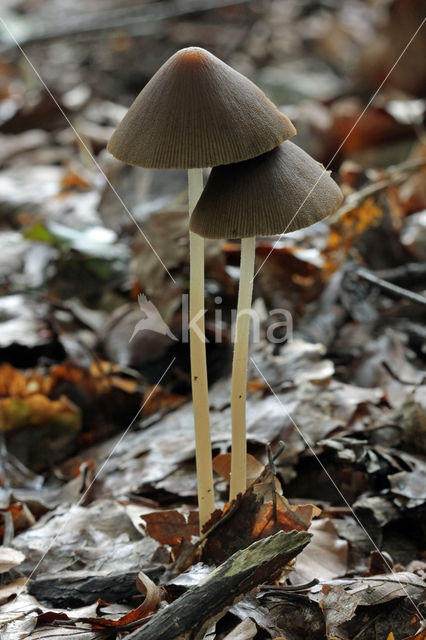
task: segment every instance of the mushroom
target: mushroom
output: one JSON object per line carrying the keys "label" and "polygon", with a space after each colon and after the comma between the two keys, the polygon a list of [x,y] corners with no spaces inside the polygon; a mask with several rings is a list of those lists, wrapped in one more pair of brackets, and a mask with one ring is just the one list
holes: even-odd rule
{"label": "mushroom", "polygon": [[293,231],[311,225],[335,211],[340,204],[343,197],[340,189],[323,166],[290,141],[286,141],[278,147],[267,153],[246,161],[213,168],[205,188],[191,217],[189,230],[205,238],[241,238],[241,267],[232,374],[231,403],[232,443],[230,500],[246,490],[246,394],[249,326],[252,295],[256,235],[274,235]]}
{"label": "mushroom", "polygon": [[[296,133],[292,124],[253,83],[204,49],[190,46],[175,53],[156,73],[137,97],[111,138],[107,148],[117,159],[136,166],[156,168],[188,168],[189,211],[191,215],[203,188],[202,168],[246,160],[270,150]],[[204,330],[204,240],[197,235],[190,233],[190,333],[191,373],[194,413],[200,527],[210,518],[214,505],[207,376]]]}

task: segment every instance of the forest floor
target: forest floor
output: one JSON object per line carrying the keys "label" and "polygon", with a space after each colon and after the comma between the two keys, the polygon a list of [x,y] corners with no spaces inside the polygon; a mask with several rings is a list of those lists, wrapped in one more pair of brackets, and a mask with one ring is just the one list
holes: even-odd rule
{"label": "forest floor", "polygon": [[[185,11],[181,2],[128,3],[125,8],[108,3],[47,0],[33,4],[11,0],[0,31],[0,426],[2,437],[0,475],[0,626],[1,640],[86,640],[204,638],[215,640],[424,640],[426,416],[425,320],[426,288],[426,177],[424,32],[417,35],[382,88],[381,83],[424,17],[422,2],[370,3],[214,2]],[[315,226],[277,238],[258,238],[253,307],[260,322],[250,350],[247,406],[248,490],[234,502],[228,503],[231,434],[229,406],[233,319],[238,294],[240,243],[206,242],[206,322],[216,509],[200,540],[188,348],[184,326],[189,274],[186,173],[146,170],[121,165],[104,148],[133,98],[171,52],[196,41],[256,81],[297,126],[296,142],[331,169],[346,198],[337,213]],[[175,336],[134,329],[150,310],[153,305]],[[11,39],[5,25],[17,36],[28,60]]]}

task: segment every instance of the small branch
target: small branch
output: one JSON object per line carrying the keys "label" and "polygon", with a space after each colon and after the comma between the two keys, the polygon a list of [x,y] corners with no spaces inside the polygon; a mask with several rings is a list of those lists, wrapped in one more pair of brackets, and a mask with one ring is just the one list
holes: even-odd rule
{"label": "small branch", "polygon": [[299,585],[262,585],[260,588],[261,591],[266,592],[273,592],[274,595],[278,595],[281,593],[304,591],[311,588],[319,583],[319,579],[315,578],[307,583]]}
{"label": "small branch", "polygon": [[375,271],[376,276],[397,285],[402,286],[417,284],[422,285],[426,280],[426,263],[416,262],[414,263],[407,263],[391,268],[383,269]]}
{"label": "small branch", "polygon": [[193,640],[224,614],[228,609],[263,582],[276,579],[289,561],[299,554],[308,543],[311,537],[309,533],[292,531],[288,533],[281,531],[274,535],[256,542],[244,549],[237,552],[218,567],[206,578],[197,585],[191,588],[165,609],[161,610],[144,626],[128,636],[128,640]]}
{"label": "small branch", "polygon": [[330,225],[346,213],[359,206],[368,198],[389,187],[389,186],[396,185],[404,181],[410,173],[413,173],[426,165],[426,157],[413,160],[409,160],[392,167],[387,170],[388,176],[376,182],[369,184],[363,188],[356,192],[352,193],[346,197],[344,203],[329,219]]}
{"label": "small branch", "polygon": [[273,454],[273,458],[272,456],[273,461],[277,460],[279,457],[283,452],[285,448],[285,444],[281,439],[278,444],[278,448],[276,450]]}
{"label": "small branch", "polygon": [[373,273],[363,267],[359,267],[356,272],[358,276],[372,283],[382,289],[397,297],[402,297],[419,304],[426,305],[426,298],[420,294],[418,294],[382,279]]}

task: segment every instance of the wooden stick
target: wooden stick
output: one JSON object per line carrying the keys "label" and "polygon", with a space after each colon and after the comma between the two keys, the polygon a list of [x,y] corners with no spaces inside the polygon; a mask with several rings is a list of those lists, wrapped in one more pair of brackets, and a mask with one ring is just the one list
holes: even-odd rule
{"label": "wooden stick", "polygon": [[348,195],[339,209],[327,219],[330,225],[337,221],[347,212],[359,206],[368,198],[391,186],[402,183],[410,173],[414,173],[426,165],[426,158],[415,158],[390,167],[386,170],[386,177],[375,182],[369,184],[357,191]]}
{"label": "wooden stick", "polygon": [[161,610],[144,626],[128,636],[129,640],[190,640],[201,637],[207,628],[223,615],[228,609],[263,582],[275,580],[282,572],[285,565],[302,551],[309,542],[311,535],[306,532],[292,531],[288,533],[280,531],[274,535],[256,542],[246,548],[235,553],[198,584],[190,589],[165,609]]}
{"label": "wooden stick", "polygon": [[426,305],[426,297],[399,286],[391,283],[379,277],[372,272],[363,267],[358,267],[356,271],[357,275],[382,289],[387,292],[392,296],[398,298],[402,297],[418,304]]}

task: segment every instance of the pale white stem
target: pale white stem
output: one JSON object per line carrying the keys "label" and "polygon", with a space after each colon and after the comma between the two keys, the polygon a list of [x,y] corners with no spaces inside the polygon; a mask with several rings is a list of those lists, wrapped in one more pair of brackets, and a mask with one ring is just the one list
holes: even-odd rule
{"label": "pale white stem", "polygon": [[[208,520],[214,509],[214,495],[209,410],[204,312],[205,305],[204,298],[204,239],[195,233],[190,232],[190,322],[189,331],[193,406],[195,433],[196,459],[200,529]],[[189,213],[191,215],[203,190],[203,176],[202,169],[188,169]]]}
{"label": "pale white stem", "polygon": [[231,401],[232,441],[231,466],[230,499],[235,499],[238,493],[246,491],[246,459],[247,455],[246,434],[246,405],[248,346],[253,285],[253,279],[255,255],[255,237],[241,239],[241,264],[237,314],[232,373]]}

